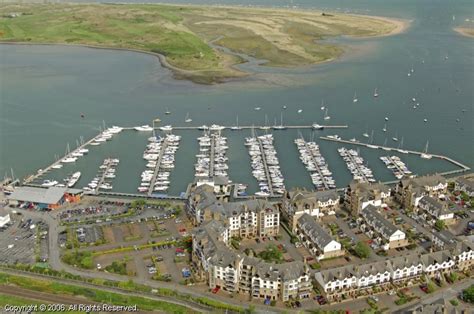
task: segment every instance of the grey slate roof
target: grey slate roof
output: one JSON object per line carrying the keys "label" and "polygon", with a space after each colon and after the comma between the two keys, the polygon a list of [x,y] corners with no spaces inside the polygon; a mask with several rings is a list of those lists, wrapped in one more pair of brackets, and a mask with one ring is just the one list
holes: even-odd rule
{"label": "grey slate roof", "polygon": [[313,217],[305,213],[299,218],[297,223],[299,227],[306,235],[310,237],[313,242],[321,249],[322,249],[332,241],[333,241],[332,237],[315,221]]}
{"label": "grey slate roof", "polygon": [[8,198],[12,200],[29,202],[36,203],[51,204],[55,204],[59,202],[68,188],[54,187],[44,188],[30,187],[26,186],[24,187],[17,187],[14,191]]}
{"label": "grey slate roof", "polygon": [[372,226],[377,230],[383,234],[383,235],[390,236],[398,230],[398,228],[382,216],[373,205],[368,205],[360,212],[368,224]]}
{"label": "grey slate roof", "polygon": [[455,180],[457,184],[462,186],[466,188],[469,191],[474,191],[474,180],[469,180],[465,178],[461,177],[460,177]]}

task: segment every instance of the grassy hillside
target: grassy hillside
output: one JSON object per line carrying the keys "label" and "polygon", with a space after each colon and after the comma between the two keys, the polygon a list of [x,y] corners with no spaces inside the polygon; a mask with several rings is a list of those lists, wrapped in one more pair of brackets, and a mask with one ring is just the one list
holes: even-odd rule
{"label": "grassy hillside", "polygon": [[319,42],[324,37],[344,35],[357,36],[373,36],[386,34],[394,30],[397,26],[391,22],[378,19],[346,15],[328,16],[315,11],[301,11],[277,9],[159,5],[58,4],[2,4],[0,8],[0,41],[16,42],[81,44],[115,48],[127,48],[159,53],[165,56],[170,68],[180,77],[203,83],[211,83],[245,75],[231,66],[242,61],[238,58],[213,49],[207,42],[213,41],[232,50],[266,60],[270,66],[298,66],[312,64],[337,57],[342,51],[340,47]]}

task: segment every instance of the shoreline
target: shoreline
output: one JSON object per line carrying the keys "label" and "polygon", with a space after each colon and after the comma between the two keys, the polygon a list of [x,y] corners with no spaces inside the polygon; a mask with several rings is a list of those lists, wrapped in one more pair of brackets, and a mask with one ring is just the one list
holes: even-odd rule
{"label": "shoreline", "polygon": [[[5,41],[0,40],[0,44],[41,45],[57,45],[69,47],[83,47],[95,49],[109,49],[119,51],[126,51],[142,53],[157,57],[162,67],[166,68],[170,70],[174,79],[181,80],[188,80],[196,84],[211,85],[223,83],[235,80],[241,80],[257,73],[249,69],[242,69],[238,66],[241,64],[232,59],[233,54],[223,52],[222,50],[213,48],[210,42],[204,42],[221,55],[224,68],[216,70],[191,70],[185,69],[175,66],[168,61],[166,56],[157,52],[129,47],[117,47],[97,44],[93,43],[89,44],[56,42],[18,41],[9,40]],[[340,35],[346,37],[358,39],[366,39],[384,37],[397,35],[406,31],[409,27],[412,21],[386,17],[357,14],[332,12],[327,12],[331,14],[365,19],[387,23],[395,26],[391,31],[384,31],[379,34],[358,36],[356,35]],[[326,12],[316,8],[311,8],[307,10],[281,7],[255,6],[210,5],[204,5],[188,4],[184,7],[211,8],[217,8],[232,9],[250,11],[283,12],[288,13],[288,12],[317,15]],[[300,69],[303,67],[311,67],[336,61],[340,59],[346,52],[343,45],[341,45],[342,52],[329,58],[300,65],[293,66],[291,65],[280,67],[286,69]],[[154,5],[162,5],[178,7],[182,7],[184,5],[163,3],[157,3]],[[281,66],[268,66],[264,63],[258,66],[277,68]],[[76,5],[82,5],[77,2]]]}
{"label": "shoreline", "polygon": [[454,31],[463,36],[471,38],[474,38],[474,28],[462,27],[457,27],[453,28]]}

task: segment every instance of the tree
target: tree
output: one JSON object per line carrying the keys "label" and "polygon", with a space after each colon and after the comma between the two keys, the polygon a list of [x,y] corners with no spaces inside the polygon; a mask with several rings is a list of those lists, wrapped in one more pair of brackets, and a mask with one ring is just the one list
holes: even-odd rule
{"label": "tree", "polygon": [[370,255],[370,249],[366,244],[362,242],[358,242],[355,246],[354,248],[354,252],[356,256],[363,259],[368,258]]}
{"label": "tree", "polygon": [[283,256],[282,252],[280,251],[276,245],[272,244],[271,244],[267,246],[265,250],[260,253],[259,252],[259,257],[268,262],[278,262],[282,260]]}
{"label": "tree", "polygon": [[472,285],[469,287],[462,291],[462,297],[463,301],[470,303],[474,303],[474,285]]}
{"label": "tree", "polygon": [[444,230],[446,227],[445,222],[441,220],[437,220],[435,224],[435,228],[439,231]]}

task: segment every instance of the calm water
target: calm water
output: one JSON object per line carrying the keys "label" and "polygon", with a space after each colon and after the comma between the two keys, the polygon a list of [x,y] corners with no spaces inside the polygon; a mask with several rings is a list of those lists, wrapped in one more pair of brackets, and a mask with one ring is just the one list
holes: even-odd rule
{"label": "calm water", "polygon": [[[353,52],[336,62],[293,71],[263,68],[252,69],[259,73],[247,82],[234,82],[216,86],[202,86],[183,81],[173,80],[169,71],[161,67],[157,58],[143,54],[73,47],[47,46],[20,46],[0,45],[0,175],[13,168],[16,175],[22,177],[44,167],[52,161],[55,155],[64,154],[67,142],[73,148],[80,135],[89,138],[96,134],[104,119],[109,126],[114,124],[128,126],[150,123],[153,117],[159,116],[165,124],[182,125],[188,111],[195,125],[215,123],[233,125],[237,114],[241,124],[262,124],[266,113],[271,122],[279,118],[283,105],[288,105],[283,117],[286,123],[298,125],[322,122],[321,99],[328,105],[331,124],[348,124],[350,129],[318,132],[300,131],[307,138],[336,133],[345,138],[358,137],[367,130],[374,130],[376,143],[382,144],[387,137],[390,145],[394,135],[403,136],[406,148],[421,150],[429,139],[431,152],[447,155],[474,167],[473,134],[473,40],[454,33],[451,28],[474,16],[473,4],[467,1],[321,1],[295,1],[295,5],[413,19],[412,27],[406,33],[391,37],[366,40],[339,40]],[[105,157],[116,157],[121,159],[114,185],[116,191],[134,192],[145,164],[141,157],[148,135],[130,131],[121,133],[105,145],[90,148],[91,153],[74,164],[48,174],[43,178],[62,178],[78,168],[83,174],[78,187],[91,180]],[[311,186],[310,178],[300,161],[293,140],[300,130],[275,131],[275,140],[287,186]],[[172,174],[172,194],[180,193],[193,178],[198,131],[179,131],[183,138],[177,154],[176,167]],[[256,186],[252,176],[247,151],[243,144],[250,131],[227,132],[230,144],[229,155],[230,176],[233,181],[250,182],[252,191]],[[321,151],[327,159],[339,186],[347,185],[351,177],[337,151],[339,144],[320,141]],[[414,172],[420,174],[453,169],[450,164],[436,160],[426,161],[414,156],[402,155],[403,159]],[[380,180],[392,180],[393,176],[377,158],[383,153],[361,148],[361,153]],[[201,3],[287,5],[289,1],[205,1]],[[387,134],[382,132],[385,117],[389,117]],[[414,96],[421,105],[415,111],[411,100]],[[376,100],[372,96],[376,86],[381,96]],[[359,103],[351,102],[355,91],[359,97]],[[413,66],[415,71],[410,78],[406,75]],[[165,107],[173,113],[164,117]],[[262,111],[253,110],[258,105]]]}

